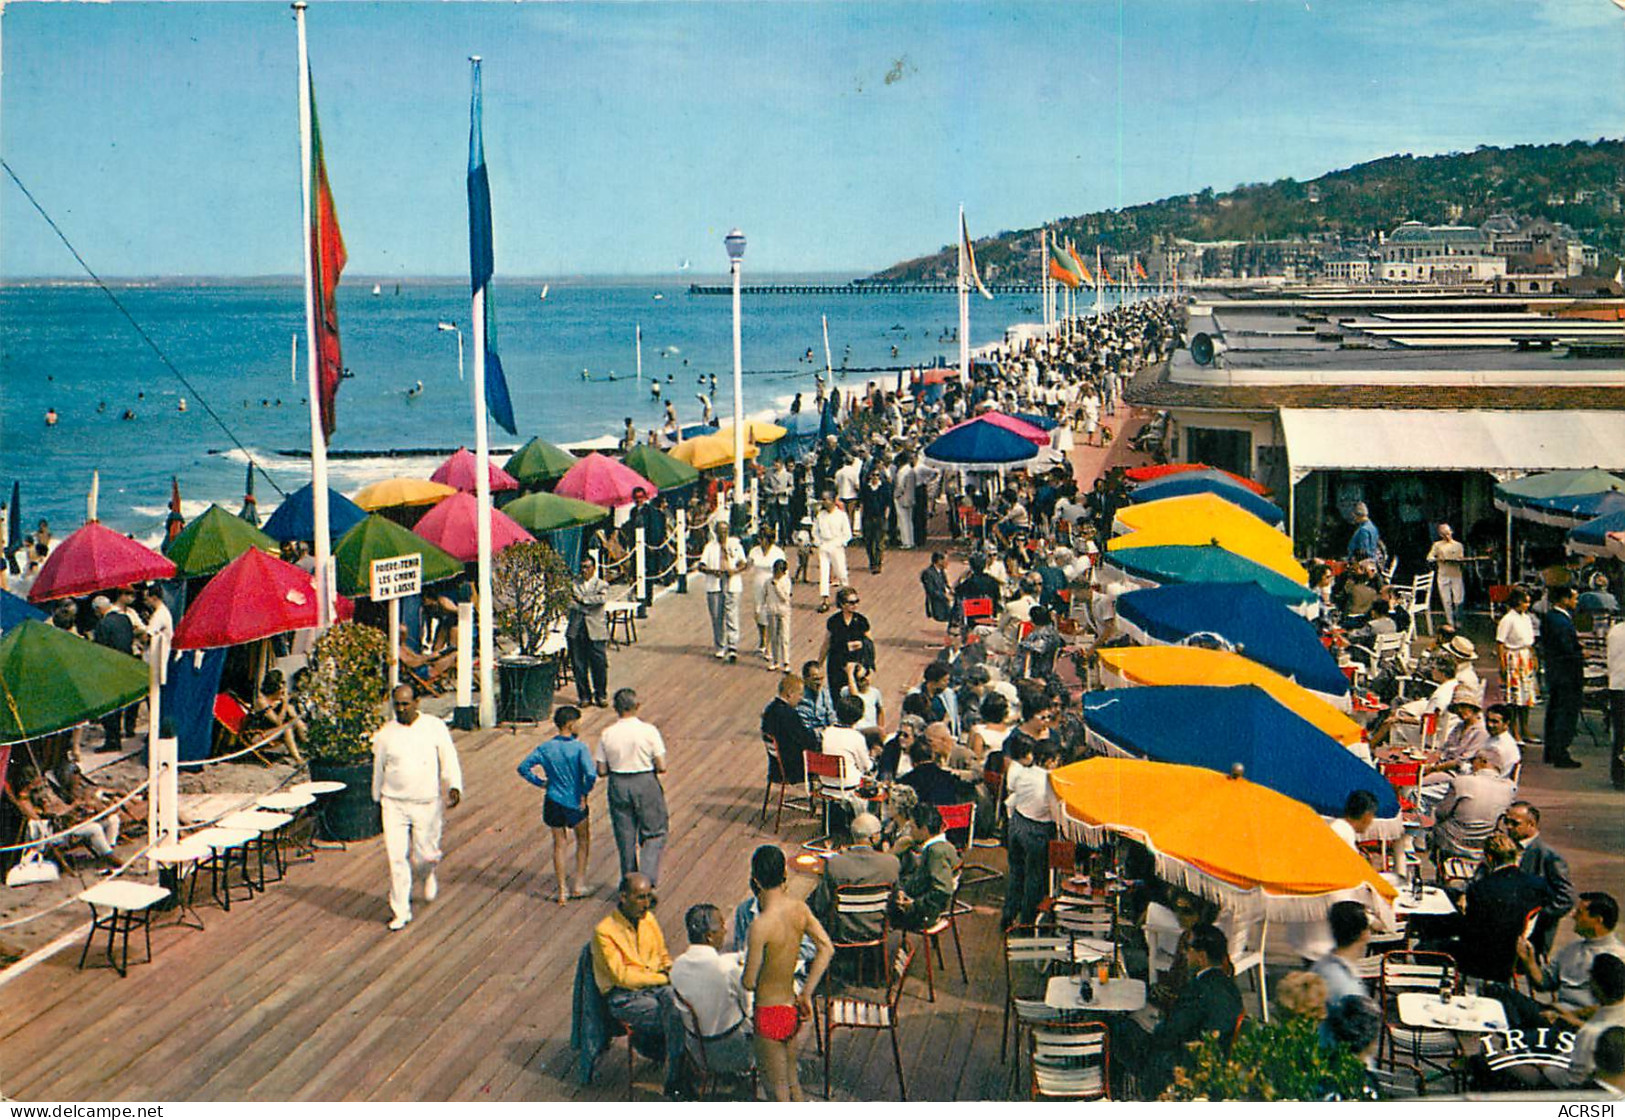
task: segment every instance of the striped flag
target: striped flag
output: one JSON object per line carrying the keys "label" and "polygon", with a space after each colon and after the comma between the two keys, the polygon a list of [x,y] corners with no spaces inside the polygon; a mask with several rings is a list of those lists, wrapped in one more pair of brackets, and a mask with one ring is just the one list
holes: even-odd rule
{"label": "striped flag", "polygon": [[1075,270],[1083,283],[1093,285],[1095,280],[1077,252],[1074,244],[1068,242],[1066,250],[1074,266]]}
{"label": "striped flag", "polygon": [[1070,259],[1065,255],[1056,239],[1052,239],[1049,248],[1050,258],[1048,264],[1050,277],[1070,288],[1078,288],[1082,282],[1080,274],[1076,272]]}
{"label": "striped flag", "polygon": [[983,297],[990,300],[994,298],[992,293],[986,288],[981,278],[976,264],[973,246],[968,233],[968,228],[961,210],[961,229],[962,247],[968,280]]}
{"label": "striped flag", "polygon": [[485,403],[493,419],[510,434],[518,435],[508,389],[496,347],[496,325],[493,300],[489,285],[494,271],[491,197],[483,149],[482,126],[482,98],[480,68],[477,60],[474,64],[468,178],[470,236],[471,290],[475,295],[484,290]]}
{"label": "striped flag", "polygon": [[330,439],[336,427],[336,395],[343,373],[335,297],[340,275],[347,263],[347,256],[326,171],[316,108],[313,78],[309,84],[311,139],[311,258],[314,274],[315,325],[318,361],[318,389],[321,423],[324,439]]}

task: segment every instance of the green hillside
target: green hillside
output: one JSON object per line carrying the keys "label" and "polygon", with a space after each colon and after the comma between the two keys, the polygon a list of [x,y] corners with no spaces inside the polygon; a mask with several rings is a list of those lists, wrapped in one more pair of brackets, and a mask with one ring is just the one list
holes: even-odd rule
{"label": "green hillside", "polygon": [[[1543,217],[1567,224],[1608,255],[1620,255],[1625,245],[1625,141],[1602,139],[1592,142],[1493,148],[1429,157],[1395,155],[1332,172],[1306,183],[1286,178],[1269,184],[1248,184],[1220,194],[1210,189],[1126,208],[1058,219],[1049,226],[1090,254],[1096,244],[1108,251],[1147,253],[1175,238],[1203,241],[1245,241],[1290,239],[1366,241],[1378,230],[1389,231],[1403,222],[1478,224],[1497,212]],[[1040,237],[1037,229],[1007,231],[976,243],[977,258],[989,280],[1008,279],[1019,266],[1032,277]],[[899,263],[875,275],[875,279],[938,279],[952,276],[957,264],[953,245],[930,255]]]}

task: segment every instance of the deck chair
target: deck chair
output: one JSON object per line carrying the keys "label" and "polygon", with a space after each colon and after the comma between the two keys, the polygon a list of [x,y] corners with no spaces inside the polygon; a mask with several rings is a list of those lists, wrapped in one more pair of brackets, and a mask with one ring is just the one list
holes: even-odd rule
{"label": "deck chair", "polygon": [[[246,749],[265,766],[269,767],[273,764],[264,752],[282,737],[284,728],[280,726],[254,736],[244,737],[249,713],[247,708],[238,698],[226,691],[216,695],[212,712],[219,729],[216,739],[216,754],[227,754]],[[296,747],[293,751],[296,761],[302,762]]]}

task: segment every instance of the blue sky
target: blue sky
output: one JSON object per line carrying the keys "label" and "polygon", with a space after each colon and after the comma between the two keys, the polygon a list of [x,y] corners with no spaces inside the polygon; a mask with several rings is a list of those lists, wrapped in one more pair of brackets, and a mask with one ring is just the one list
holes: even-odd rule
{"label": "blue sky", "polygon": [[[1433,152],[1625,134],[1625,14],[1606,0],[1153,0],[1047,3],[357,3],[315,0],[307,16],[324,140],[353,275],[454,275],[466,271],[467,54],[482,54],[499,275],[666,274],[687,257],[698,274],[726,271],[721,235],[736,224],[748,234],[747,270],[865,272],[948,243],[962,201],[976,235],[1191,190],[1315,174],[1396,151]],[[0,9],[0,151],[98,270],[114,276],[294,274],[300,268],[294,22],[284,2],[68,4],[20,0]],[[71,275],[75,266],[8,180],[0,184],[0,276]]]}

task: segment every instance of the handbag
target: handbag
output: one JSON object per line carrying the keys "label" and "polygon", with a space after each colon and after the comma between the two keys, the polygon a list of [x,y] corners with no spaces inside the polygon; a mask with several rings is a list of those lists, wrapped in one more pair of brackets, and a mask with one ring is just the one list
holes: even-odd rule
{"label": "handbag", "polygon": [[8,888],[13,888],[40,883],[56,882],[60,876],[60,869],[55,862],[45,858],[41,850],[33,849],[24,854],[20,862],[8,871],[5,881]]}

